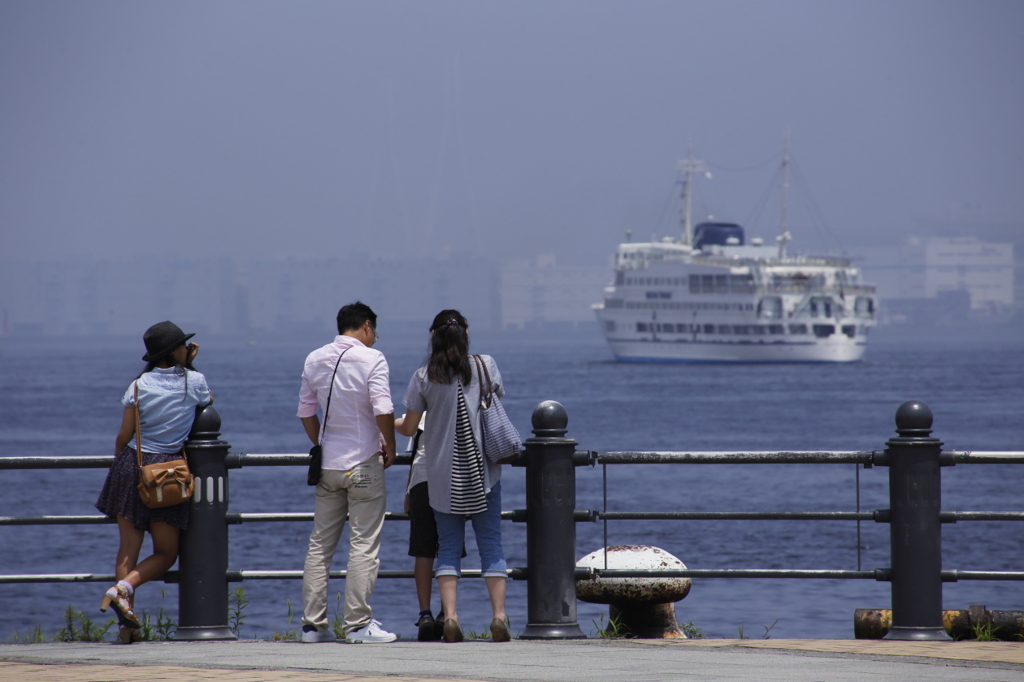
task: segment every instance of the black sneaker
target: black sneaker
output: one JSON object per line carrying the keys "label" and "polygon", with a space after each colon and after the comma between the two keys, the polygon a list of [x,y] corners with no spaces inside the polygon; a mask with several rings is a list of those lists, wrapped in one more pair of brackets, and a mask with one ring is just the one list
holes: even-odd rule
{"label": "black sneaker", "polygon": [[420,615],[416,624],[418,631],[418,635],[417,639],[422,642],[429,641],[435,641],[438,639],[435,635],[435,622],[433,617],[429,612],[425,612]]}

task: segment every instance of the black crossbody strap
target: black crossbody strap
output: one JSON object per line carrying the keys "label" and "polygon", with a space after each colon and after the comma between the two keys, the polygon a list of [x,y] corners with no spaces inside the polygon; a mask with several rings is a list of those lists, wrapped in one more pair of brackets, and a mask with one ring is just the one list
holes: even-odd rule
{"label": "black crossbody strap", "polygon": [[349,348],[346,348],[340,355],[333,372],[328,395],[327,403],[325,409],[324,418],[320,434],[320,440],[319,444],[322,448],[326,428],[332,394],[333,392],[333,384],[342,358]]}

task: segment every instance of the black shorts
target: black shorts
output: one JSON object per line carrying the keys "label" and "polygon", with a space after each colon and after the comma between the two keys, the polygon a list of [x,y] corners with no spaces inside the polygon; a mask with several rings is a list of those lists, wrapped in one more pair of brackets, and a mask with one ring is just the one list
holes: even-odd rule
{"label": "black shorts", "polygon": [[[428,486],[427,482],[422,482],[412,487],[409,493],[410,503],[409,508],[410,530],[408,556],[436,559],[439,544],[434,512],[429,503]],[[467,557],[465,545],[461,556]]]}
{"label": "black shorts", "polygon": [[430,506],[429,501],[427,482],[421,482],[411,488],[409,492],[410,504],[409,508],[410,528],[408,556],[435,559],[438,549],[438,534],[433,510]]}

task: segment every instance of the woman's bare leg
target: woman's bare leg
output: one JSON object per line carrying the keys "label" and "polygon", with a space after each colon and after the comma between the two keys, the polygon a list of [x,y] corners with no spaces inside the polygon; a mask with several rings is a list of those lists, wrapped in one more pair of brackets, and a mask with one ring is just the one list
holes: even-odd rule
{"label": "woman's bare leg", "polygon": [[503,577],[493,576],[489,577],[485,577],[485,580],[491,603],[493,618],[505,620],[506,616],[505,605],[507,579]]}
{"label": "woman's bare leg", "polygon": [[153,539],[153,554],[131,568],[122,579],[129,583],[135,588],[162,575],[173,566],[178,556],[180,533],[180,529],[163,522],[151,522],[149,531]]}
{"label": "woman's bare leg", "polygon": [[453,619],[458,623],[458,616],[456,608],[458,577],[453,575],[444,575],[436,577],[437,579],[444,617],[446,619]]}
{"label": "woman's bare leg", "polygon": [[115,575],[118,580],[124,580],[135,569],[144,538],[144,531],[138,529],[124,517],[118,514],[117,519],[120,541],[115,563]]}

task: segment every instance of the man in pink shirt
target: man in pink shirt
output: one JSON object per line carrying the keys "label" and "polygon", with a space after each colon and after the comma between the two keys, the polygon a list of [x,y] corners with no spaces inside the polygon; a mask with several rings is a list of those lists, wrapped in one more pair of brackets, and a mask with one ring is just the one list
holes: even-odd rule
{"label": "man in pink shirt", "polygon": [[[345,591],[344,623],[345,641],[352,643],[393,642],[398,636],[384,630],[369,606],[379,567],[378,553],[386,506],[384,470],[393,464],[396,454],[393,407],[390,394],[388,365],[383,354],[372,347],[376,341],[376,314],[365,304],[358,302],[343,306],[337,315],[338,336],[329,344],[310,353],[304,365],[297,413],[310,440],[322,447],[322,474],[315,491],[314,526],[304,567],[302,595],[304,608],[302,642],[327,642],[335,639],[327,618],[327,591],[329,571],[347,514],[350,524],[350,542]],[[317,415],[318,408],[324,416],[323,425]]]}

